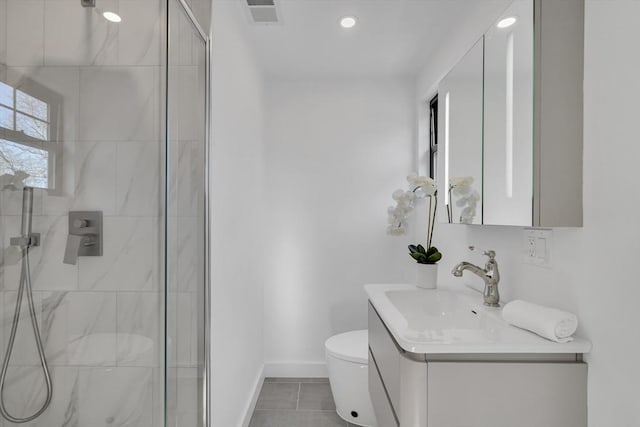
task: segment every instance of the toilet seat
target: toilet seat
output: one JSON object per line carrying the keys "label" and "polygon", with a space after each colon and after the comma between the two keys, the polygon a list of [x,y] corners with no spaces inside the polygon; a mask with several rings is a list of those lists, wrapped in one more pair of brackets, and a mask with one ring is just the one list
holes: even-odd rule
{"label": "toilet seat", "polygon": [[330,337],[325,343],[325,347],[327,354],[338,359],[359,364],[368,364],[368,329],[347,332]]}

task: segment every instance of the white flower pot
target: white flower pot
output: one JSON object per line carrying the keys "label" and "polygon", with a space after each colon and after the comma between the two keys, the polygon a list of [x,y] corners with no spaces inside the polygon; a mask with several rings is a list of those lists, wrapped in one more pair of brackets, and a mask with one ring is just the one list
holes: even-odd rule
{"label": "white flower pot", "polygon": [[424,264],[416,263],[415,274],[415,283],[417,287],[425,289],[435,289],[437,286],[437,282],[438,264]]}

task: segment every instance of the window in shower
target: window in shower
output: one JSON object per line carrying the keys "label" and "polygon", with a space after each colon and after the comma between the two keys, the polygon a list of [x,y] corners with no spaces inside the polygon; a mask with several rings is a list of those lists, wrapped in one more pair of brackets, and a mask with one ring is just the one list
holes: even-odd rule
{"label": "window in shower", "polygon": [[58,131],[60,123],[60,96],[47,88],[23,78],[16,87],[0,80],[0,175],[12,182],[55,191],[61,177],[61,156],[62,142]]}

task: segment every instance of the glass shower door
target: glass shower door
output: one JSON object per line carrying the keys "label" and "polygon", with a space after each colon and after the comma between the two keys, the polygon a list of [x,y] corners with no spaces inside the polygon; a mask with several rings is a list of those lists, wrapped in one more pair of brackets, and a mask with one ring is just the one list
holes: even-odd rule
{"label": "glass shower door", "polygon": [[167,264],[166,287],[167,321],[166,370],[166,426],[197,427],[206,426],[205,401],[207,397],[205,377],[205,318],[206,286],[205,217],[207,100],[207,46],[206,36],[198,26],[192,16],[179,0],[169,0],[169,23],[167,85],[167,209],[167,235],[166,248]]}
{"label": "glass shower door", "polygon": [[[48,393],[34,333],[28,300],[29,289],[24,289],[14,341],[11,335],[27,252],[33,307],[52,384],[51,402],[39,416],[21,425],[32,427],[155,427],[163,424],[164,389],[164,318],[163,181],[165,44],[166,0],[121,1],[99,0],[85,8],[79,0],[0,0],[0,359],[9,355],[2,396],[7,413],[16,418],[29,418],[45,405]],[[101,211],[103,220],[102,256],[64,257],[66,247],[79,240],[69,239],[70,211]],[[32,220],[32,234],[39,234],[39,240],[24,240],[23,218]],[[107,11],[120,15],[120,23],[107,20],[102,14]],[[29,210],[22,207],[30,186],[33,198]],[[19,425],[0,416],[0,427]]]}

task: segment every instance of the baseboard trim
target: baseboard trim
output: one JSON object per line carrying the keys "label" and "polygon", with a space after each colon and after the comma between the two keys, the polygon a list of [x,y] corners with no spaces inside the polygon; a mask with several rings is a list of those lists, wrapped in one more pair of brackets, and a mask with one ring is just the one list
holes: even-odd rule
{"label": "baseboard trim", "polygon": [[265,366],[263,365],[260,369],[258,373],[257,377],[254,383],[253,393],[249,400],[245,409],[244,420],[243,418],[242,427],[248,427],[250,423],[251,419],[257,403],[258,398],[264,382],[265,376]]}
{"label": "baseboard trim", "polygon": [[264,369],[264,377],[303,378],[321,378],[328,377],[328,370],[325,362],[266,362]]}

